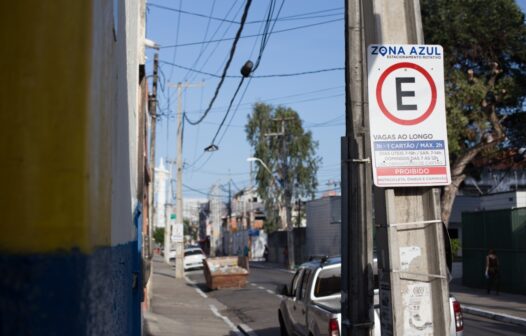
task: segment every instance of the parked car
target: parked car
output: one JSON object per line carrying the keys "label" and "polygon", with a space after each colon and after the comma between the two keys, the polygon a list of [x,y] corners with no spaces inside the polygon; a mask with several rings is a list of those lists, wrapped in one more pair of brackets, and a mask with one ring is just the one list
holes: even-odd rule
{"label": "parked car", "polygon": [[201,249],[202,248],[195,247],[191,247],[193,248],[186,248],[184,251],[184,257],[183,262],[185,271],[190,269],[203,268],[203,261],[206,257],[204,253]]}
{"label": "parked car", "polygon": [[175,261],[176,257],[176,250],[174,249],[172,250],[170,250],[168,254],[169,257],[169,261]]}
{"label": "parked car", "polygon": [[[278,291],[283,297],[278,312],[281,335],[310,335],[319,336],[323,335],[334,336],[341,336],[341,260],[339,257],[312,261],[301,265],[295,274],[289,286],[284,285],[278,286]],[[460,305],[456,299],[451,296],[450,301],[451,322],[449,336],[461,336],[463,332],[463,318]],[[374,301],[374,336],[381,336],[378,298],[378,290],[375,290]]]}

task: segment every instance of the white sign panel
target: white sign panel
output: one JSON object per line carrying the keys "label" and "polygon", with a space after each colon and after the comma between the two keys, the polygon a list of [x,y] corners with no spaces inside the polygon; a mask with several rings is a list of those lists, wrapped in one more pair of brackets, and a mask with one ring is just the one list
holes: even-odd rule
{"label": "white sign panel", "polygon": [[172,240],[174,242],[183,242],[184,238],[184,228],[182,223],[177,223],[173,225]]}
{"label": "white sign panel", "polygon": [[448,185],[451,181],[449,163],[446,122],[444,86],[443,49],[438,45],[371,45],[368,49],[368,87],[371,146],[374,183],[379,187],[430,186]]}

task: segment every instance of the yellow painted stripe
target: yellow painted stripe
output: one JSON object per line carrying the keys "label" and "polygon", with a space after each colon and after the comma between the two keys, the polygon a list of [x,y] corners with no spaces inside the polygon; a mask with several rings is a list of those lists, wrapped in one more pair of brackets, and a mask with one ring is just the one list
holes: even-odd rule
{"label": "yellow painted stripe", "polygon": [[37,1],[18,0],[0,2],[0,28],[2,51],[0,58],[2,81],[0,92],[0,175],[3,181],[0,202],[2,210],[2,233],[0,237],[0,249],[8,252],[21,253],[43,252],[74,248],[89,251],[92,246],[88,212],[88,148],[89,88],[91,59],[92,9],[91,1],[70,0]]}

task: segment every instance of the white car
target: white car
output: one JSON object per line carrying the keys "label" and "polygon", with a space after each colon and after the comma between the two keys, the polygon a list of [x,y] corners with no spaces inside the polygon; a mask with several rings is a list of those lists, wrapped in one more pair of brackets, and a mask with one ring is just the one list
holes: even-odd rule
{"label": "white car", "polygon": [[186,248],[184,251],[184,257],[183,262],[185,271],[190,269],[199,268],[203,268],[203,261],[206,257],[204,253],[200,248],[196,247],[191,247],[193,248]]}
{"label": "white car", "polygon": [[170,250],[168,254],[169,258],[169,261],[175,261],[176,257],[176,250],[174,249],[175,250]]}

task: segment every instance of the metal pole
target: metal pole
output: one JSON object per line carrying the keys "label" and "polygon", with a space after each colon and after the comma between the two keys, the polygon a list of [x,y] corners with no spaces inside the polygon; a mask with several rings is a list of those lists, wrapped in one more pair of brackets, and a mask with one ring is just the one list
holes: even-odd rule
{"label": "metal pole", "polygon": [[372,276],[373,262],[372,251],[373,247],[372,234],[372,188],[370,158],[368,119],[364,96],[366,86],[364,76],[364,34],[362,0],[346,0],[345,7],[346,96],[346,136],[342,138],[342,293],[342,327],[343,335],[370,335],[373,325],[373,293]]}

